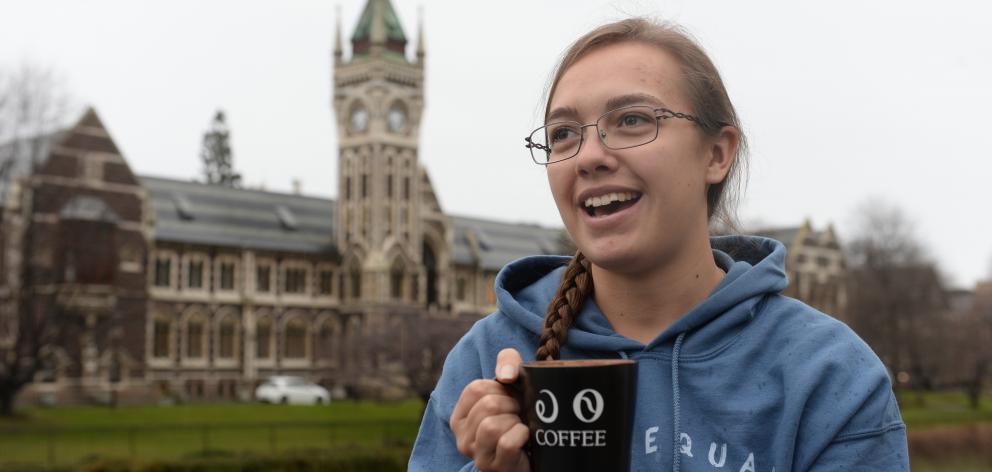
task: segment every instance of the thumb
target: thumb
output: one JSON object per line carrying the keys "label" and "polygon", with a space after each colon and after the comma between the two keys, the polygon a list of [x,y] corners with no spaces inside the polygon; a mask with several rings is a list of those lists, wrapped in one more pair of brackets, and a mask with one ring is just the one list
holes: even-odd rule
{"label": "thumb", "polygon": [[507,348],[500,351],[497,357],[496,366],[496,380],[504,384],[515,382],[518,376],[522,359],[518,351],[512,348]]}

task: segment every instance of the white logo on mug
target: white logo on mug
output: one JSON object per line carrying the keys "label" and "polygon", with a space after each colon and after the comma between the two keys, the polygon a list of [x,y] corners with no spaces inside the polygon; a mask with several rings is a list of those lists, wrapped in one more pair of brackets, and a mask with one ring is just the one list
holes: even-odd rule
{"label": "white logo on mug", "polygon": [[[603,398],[599,392],[593,389],[585,389],[577,393],[573,401],[573,409],[576,417],[580,420],[586,423],[591,423],[596,421],[603,414],[604,404]],[[588,419],[583,411],[590,411],[592,416]]]}
{"label": "white logo on mug", "polygon": [[545,413],[547,409],[546,405],[543,399],[536,400],[535,408],[538,418],[543,422],[547,424],[553,423],[557,419],[558,413],[558,406],[556,398],[553,393],[546,389],[539,390],[539,395],[546,393],[550,399],[551,405],[551,411],[549,415],[545,416]]}

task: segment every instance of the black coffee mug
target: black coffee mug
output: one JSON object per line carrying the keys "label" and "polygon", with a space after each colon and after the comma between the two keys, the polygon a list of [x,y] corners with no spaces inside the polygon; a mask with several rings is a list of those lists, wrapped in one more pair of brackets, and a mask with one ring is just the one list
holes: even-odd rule
{"label": "black coffee mug", "polygon": [[529,450],[532,470],[536,472],[563,471],[626,471],[629,466],[635,400],[636,366],[635,360],[603,360],[534,361],[523,364],[521,379],[518,385],[522,391],[524,410],[522,415],[530,430]]}

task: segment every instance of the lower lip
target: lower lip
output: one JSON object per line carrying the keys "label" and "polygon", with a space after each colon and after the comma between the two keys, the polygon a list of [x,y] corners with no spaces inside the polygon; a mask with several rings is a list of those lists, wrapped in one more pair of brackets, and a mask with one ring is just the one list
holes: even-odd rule
{"label": "lower lip", "polygon": [[642,194],[634,204],[621,210],[606,216],[591,216],[586,212],[584,208],[580,209],[583,221],[592,231],[601,231],[613,228],[620,224],[626,219],[632,218],[634,210],[638,207],[643,196]]}

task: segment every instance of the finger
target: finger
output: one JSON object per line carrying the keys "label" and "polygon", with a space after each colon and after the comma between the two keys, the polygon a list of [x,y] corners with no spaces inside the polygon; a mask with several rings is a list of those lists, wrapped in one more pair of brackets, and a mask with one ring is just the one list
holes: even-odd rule
{"label": "finger", "polygon": [[449,425],[456,439],[456,446],[459,452],[468,457],[473,457],[472,445],[475,441],[476,430],[481,417],[469,422],[468,418],[471,411],[481,399],[491,395],[505,395],[504,387],[495,381],[479,379],[470,383],[464,388],[452,414]]}
{"label": "finger", "polygon": [[467,416],[467,421],[475,421],[476,424],[485,417],[503,414],[519,414],[520,410],[520,406],[516,399],[507,395],[501,391],[500,393],[487,395],[478,400],[472,408]]}
{"label": "finger", "polygon": [[502,350],[498,354],[496,364],[496,379],[502,383],[512,383],[516,381],[519,372],[519,368],[522,362],[522,359],[518,351],[512,348],[507,348]]}
{"label": "finger", "polygon": [[500,470],[530,471],[529,461],[527,455],[523,452],[523,448],[529,440],[530,436],[529,428],[524,423],[517,422],[501,436],[497,444],[494,458],[492,463],[493,469]]}
{"label": "finger", "polygon": [[464,419],[479,400],[487,395],[494,394],[501,394],[505,395],[505,390],[500,384],[492,380],[480,379],[476,379],[467,385],[462,391],[458,401],[452,413],[452,421]]}
{"label": "finger", "polygon": [[[474,436],[478,436],[481,425],[487,418],[508,414],[515,416],[519,422],[520,406],[516,400],[503,394],[497,395],[488,395],[479,400],[472,409],[461,426],[466,432],[474,432]],[[474,437],[474,442],[478,442],[478,438]]]}
{"label": "finger", "polygon": [[502,414],[487,417],[480,423],[476,437],[476,441],[473,446],[475,453],[474,459],[477,467],[481,470],[503,470],[495,465],[494,461],[496,457],[498,446],[504,435],[518,424],[520,424],[520,419],[516,415],[510,414]]}

